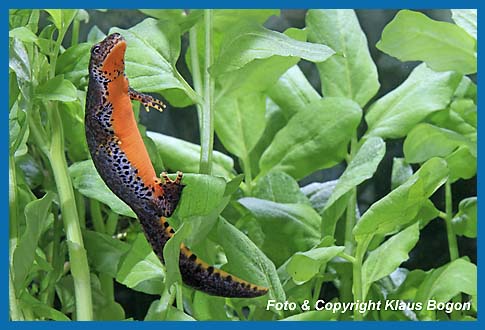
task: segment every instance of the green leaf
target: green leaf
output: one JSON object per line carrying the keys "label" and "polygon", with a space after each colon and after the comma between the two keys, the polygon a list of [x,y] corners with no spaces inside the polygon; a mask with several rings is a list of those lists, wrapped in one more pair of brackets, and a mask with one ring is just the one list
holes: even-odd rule
{"label": "green leaf", "polygon": [[370,55],[366,37],[353,10],[345,9],[336,10],[308,10],[306,18],[306,22],[309,33],[309,41],[324,44],[335,50],[336,54],[324,62],[317,64],[322,85],[322,92],[325,97],[331,96],[336,97],[346,97],[353,100],[362,107],[376,94],[380,86],[377,73],[377,69]]}
{"label": "green leaf", "polygon": [[223,198],[225,193],[226,183],[223,178],[208,175],[196,174],[185,174],[181,182],[186,185],[183,191],[181,199],[174,215],[182,219],[185,219],[191,217],[208,215],[219,205]]}
{"label": "green leaf", "polygon": [[167,20],[172,22],[178,25],[182,33],[187,31],[194,25],[202,19],[203,15],[203,10],[191,10],[188,12],[182,9],[140,9],[141,12],[145,14],[156,18],[162,20]]}
{"label": "green leaf", "polygon": [[263,132],[265,125],[265,96],[258,93],[238,98],[228,97],[224,97],[218,100],[215,105],[215,114],[214,123],[217,136],[228,151],[240,158],[244,160],[248,158],[250,150],[254,147]]}
{"label": "green leaf", "polygon": [[228,263],[223,266],[223,269],[229,272],[253,283],[268,288],[269,292],[267,296],[262,297],[265,301],[268,299],[274,299],[278,301],[285,301],[285,294],[278,277],[275,266],[271,260],[246,236],[229,223],[223,219],[218,223],[217,230],[218,241],[223,247],[227,257]]}
{"label": "green leaf", "polygon": [[86,197],[97,200],[109,206],[113,212],[130,217],[136,218],[136,216],[129,206],[116,196],[106,185],[99,175],[94,166],[92,160],[88,160],[75,163],[69,167],[69,173],[73,182],[73,187]]}
{"label": "green leaf", "polygon": [[36,315],[38,319],[45,319],[57,321],[71,321],[66,315],[43,302],[37,299],[31,295],[25,290],[20,297],[20,304],[23,309],[31,311]]}
{"label": "green leaf", "polygon": [[30,283],[24,283],[33,264],[37,247],[39,240],[49,218],[50,212],[49,212],[51,204],[55,196],[53,192],[48,192],[40,199],[35,200],[27,204],[24,211],[26,224],[25,230],[19,240],[13,255],[13,263],[14,285],[17,296],[24,287]]}
{"label": "green leaf", "polygon": [[347,145],[360,120],[362,111],[357,104],[350,100],[342,98],[324,98],[310,104],[307,109],[296,114],[291,118],[286,126],[277,133],[273,141],[260,158],[261,176],[272,170],[284,171],[298,180],[317,170],[333,166],[341,161],[347,153]]}
{"label": "green leaf", "polygon": [[279,203],[296,203],[309,204],[309,201],[301,191],[296,180],[284,172],[272,171],[260,179],[257,183],[253,191],[253,196],[257,198],[263,199]]}
{"label": "green leaf", "polygon": [[77,94],[76,87],[68,80],[64,79],[63,75],[58,75],[37,87],[36,92],[36,97],[44,101],[54,101],[71,102],[77,100]]}
{"label": "green leaf", "polygon": [[25,26],[21,26],[23,27],[18,27],[13,29],[9,31],[9,38],[16,38],[23,42],[29,43],[31,42],[36,43],[38,39],[37,35]]}
{"label": "green leaf", "polygon": [[252,23],[245,23],[233,27],[231,31],[227,33],[221,46],[221,50],[218,58],[210,70],[210,72],[216,76],[232,71],[239,70],[249,63],[257,59],[265,59],[273,56],[294,57],[300,58],[314,62],[323,62],[335,52],[327,46],[298,41],[289,37],[282,33],[272,31]]}
{"label": "green leaf", "polygon": [[77,10],[67,9],[49,9],[45,10],[50,14],[52,21],[55,25],[58,30],[66,31],[69,26],[76,15],[77,14]]}
{"label": "green leaf", "polygon": [[300,285],[312,279],[316,275],[320,273],[322,266],[335,257],[346,248],[342,246],[331,246],[329,247],[322,247],[313,249],[303,252],[297,252],[290,258],[286,268],[286,270],[296,284]]}
{"label": "green leaf", "polygon": [[412,176],[413,172],[413,170],[411,166],[406,162],[404,158],[398,158],[394,157],[393,160],[391,179],[391,190],[393,190],[405,182]]}
{"label": "green leaf", "polygon": [[422,206],[427,200],[441,185],[445,183],[448,175],[448,171],[446,163],[443,159],[437,158],[432,158],[423,164],[420,169],[405,182],[378,201],[371,205],[369,209],[364,213],[360,220],[353,229],[353,233],[357,241],[363,241],[367,238],[377,234],[385,235],[392,234],[415,219]]}
{"label": "green leaf", "polygon": [[477,9],[451,9],[453,21],[470,35],[476,40],[477,38]]}
{"label": "green leaf", "polygon": [[56,68],[56,75],[64,75],[64,77],[72,82],[77,85],[79,85],[81,80],[87,76],[90,56],[90,49],[92,45],[91,43],[81,43],[76,45],[69,48],[59,56],[57,61]]}
{"label": "green leaf", "polygon": [[130,86],[135,89],[146,92],[153,92],[160,93],[169,99],[170,103],[175,106],[191,104],[187,97],[180,99],[181,95],[190,95],[191,91],[188,85],[177,71],[175,64],[180,54],[180,32],[179,27],[172,22],[168,21],[160,21],[150,18],[148,18],[127,30],[123,30],[118,28],[111,29],[109,33],[117,32],[121,33],[125,38],[127,42],[127,48],[125,57],[126,69],[126,73],[130,81]]}
{"label": "green leaf", "polygon": [[297,64],[286,71],[268,91],[268,96],[281,108],[287,120],[288,119],[298,112],[305,110],[308,104],[321,98],[319,95],[309,82]]}
{"label": "green leaf", "polygon": [[101,273],[105,273],[114,278],[116,276],[118,269],[118,265],[122,256],[128,252],[130,248],[129,244],[123,242],[108,235],[93,231],[87,230],[83,232],[83,241],[87,251],[88,259],[92,268]]}
{"label": "green leaf", "polygon": [[415,301],[423,302],[425,306],[430,299],[433,299],[439,302],[446,302],[450,300],[461,292],[475,297],[477,293],[477,267],[472,263],[462,258],[453,261],[439,268],[435,269],[427,275],[417,291]]}
{"label": "green leaf", "polygon": [[472,238],[477,238],[477,197],[471,197],[462,200],[459,204],[459,210],[452,220],[453,227],[455,234]]}
{"label": "green leaf", "polygon": [[[250,197],[240,199],[239,202],[250,211],[253,216],[260,224],[265,237],[262,247],[263,252],[271,258],[277,267],[278,267],[297,251],[305,251],[316,245],[320,240],[320,217],[311,206],[304,204],[284,204]],[[287,239],[291,234],[291,240]]]}
{"label": "green leaf", "polygon": [[180,245],[181,247],[182,242],[190,233],[192,228],[190,223],[184,223],[168,241],[165,246],[163,250],[163,254],[165,262],[166,267],[166,271],[165,286],[170,289],[173,283],[182,283],[182,280],[179,267]]}
{"label": "green leaf", "polygon": [[163,281],[165,277],[165,272],[159,259],[153,252],[142,232],[137,236],[130,250],[123,258],[120,264],[118,272],[115,279],[120,283],[125,285],[131,289],[149,294],[160,294],[163,290]]}
{"label": "green leaf", "polygon": [[352,189],[373,176],[386,151],[386,147],[384,142],[381,138],[373,137],[365,141],[342,175],[340,177],[325,207],[325,210],[331,207],[335,202]]}
{"label": "green leaf", "polygon": [[448,156],[460,146],[473,146],[466,138],[459,134],[449,130],[425,123],[423,123],[418,125],[410,131],[404,142],[403,149],[406,161],[409,163],[420,163],[434,157],[444,157]]}
{"label": "green leaf", "polygon": [[469,74],[477,72],[476,40],[461,28],[451,23],[435,21],[420,13],[407,10],[400,10],[396,16],[384,29],[382,33],[381,40],[377,43],[376,47],[382,51],[403,61],[425,61],[429,67],[437,71],[448,71],[452,70],[464,74]]}
{"label": "green leaf", "polygon": [[409,258],[408,254],[415,245],[419,239],[419,224],[415,223],[397,234],[391,237],[377,248],[369,253],[362,267],[363,297],[366,297],[372,283],[390,274],[397,269],[398,266]]}
{"label": "green leaf", "polygon": [[381,98],[371,105],[365,117],[368,127],[367,136],[379,136],[383,138],[399,138],[403,137],[417,124],[423,120],[430,114],[439,110],[445,109],[451,100],[453,93],[460,82],[461,78],[460,74],[453,72],[434,72],[422,64],[415,68],[406,80],[398,87]]}
{"label": "green leaf", "polygon": [[[146,131],[147,136],[153,140],[164,163],[167,168],[174,172],[178,170],[189,173],[196,173],[199,171],[200,153],[200,146],[180,139],[159,133],[150,131]],[[213,151],[213,174],[216,176],[221,176],[227,179],[233,176],[234,164],[232,158],[218,151]]]}
{"label": "green leaf", "polygon": [[211,296],[200,291],[195,291],[193,301],[193,317],[199,321],[212,321],[216,320],[223,321],[221,320],[228,321],[230,320],[225,310],[225,297]]}

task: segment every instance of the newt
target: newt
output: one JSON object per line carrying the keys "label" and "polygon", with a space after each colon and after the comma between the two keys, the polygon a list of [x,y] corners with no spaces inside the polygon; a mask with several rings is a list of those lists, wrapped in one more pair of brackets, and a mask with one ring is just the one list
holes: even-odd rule
{"label": "newt", "polygon": [[[113,33],[92,47],[89,65],[89,81],[86,99],[85,120],[85,130],[87,142],[95,167],[110,190],[128,205],[134,211],[142,226],[146,238],[163,264],[163,248],[175,232],[166,219],[172,215],[178,204],[184,187],[182,182],[183,174],[179,171],[175,180],[171,180],[164,171],[159,179],[156,174],[138,129],[130,100],[136,100],[142,103],[146,108],[150,107],[161,110],[165,107],[163,103],[149,95],[138,92],[131,88],[125,73],[125,65],[124,58],[127,45],[126,41],[119,33]],[[216,296],[247,298],[260,296],[266,294],[268,289],[248,282],[226,272],[209,265],[198,257],[182,243],[180,249],[179,267],[183,282],[196,289]]]}

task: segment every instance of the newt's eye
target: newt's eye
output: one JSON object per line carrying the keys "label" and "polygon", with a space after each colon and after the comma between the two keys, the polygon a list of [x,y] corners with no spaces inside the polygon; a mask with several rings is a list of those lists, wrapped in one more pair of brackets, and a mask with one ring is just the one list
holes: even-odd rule
{"label": "newt's eye", "polygon": [[92,53],[95,54],[97,54],[98,55],[100,51],[100,47],[99,45],[95,45],[92,49]]}

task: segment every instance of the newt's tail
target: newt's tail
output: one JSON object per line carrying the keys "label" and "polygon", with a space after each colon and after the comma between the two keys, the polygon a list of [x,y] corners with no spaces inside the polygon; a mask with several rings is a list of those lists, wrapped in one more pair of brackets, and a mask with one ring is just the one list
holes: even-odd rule
{"label": "newt's tail", "polygon": [[[249,298],[261,296],[267,293],[268,289],[253,284],[239,278],[226,272],[209,265],[198,257],[182,243],[179,262],[181,275],[184,283],[196,289],[212,295],[227,297],[245,298]],[[157,256],[163,263],[163,249],[166,243],[173,235],[174,231],[167,221],[165,217],[160,217],[159,221],[148,221],[140,219],[146,236]]]}

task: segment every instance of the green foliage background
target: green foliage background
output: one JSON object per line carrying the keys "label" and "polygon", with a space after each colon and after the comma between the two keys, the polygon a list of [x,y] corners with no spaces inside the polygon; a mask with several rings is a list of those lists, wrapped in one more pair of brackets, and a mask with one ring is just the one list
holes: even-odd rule
{"label": "green foliage background", "polygon": [[[476,195],[458,189],[465,184],[475,186],[477,121],[476,94],[476,10],[452,10],[450,22],[434,20],[421,13],[402,9],[379,33],[378,43],[369,42],[353,10],[308,10],[303,22],[292,24],[292,13],[275,10],[146,10],[129,12],[138,22],[117,27],[95,25],[117,11],[51,10],[11,10],[9,25],[9,96],[10,316],[12,320],[121,320],[129,318],[152,320],[468,320],[476,319],[476,251],[464,249],[476,240]],[[164,250],[166,265],[161,264],[146,241],[131,209],[110,192],[94,169],[84,138],[84,107],[90,46],[106,37],[104,32],[120,32],[127,39],[126,70],[131,86],[137,90],[161,95],[170,105],[164,114],[143,114],[141,130],[156,171],[185,171],[184,182],[187,186],[171,222],[179,229]],[[178,245],[182,240],[206,261],[269,289],[268,295],[255,299],[229,299],[209,296],[182,285],[178,268]],[[471,311],[380,311],[336,313],[298,310],[290,311],[266,310],[267,299],[313,304],[319,299],[343,302],[394,299],[409,301],[473,302]],[[392,85],[382,62],[379,71],[372,56],[380,51],[400,60],[417,62],[404,80]],[[408,260],[418,245],[435,247],[425,251],[424,262]],[[286,17],[287,29],[277,29],[277,16]],[[151,122],[156,115],[164,120],[160,126]],[[445,245],[431,245],[444,239]]]}

